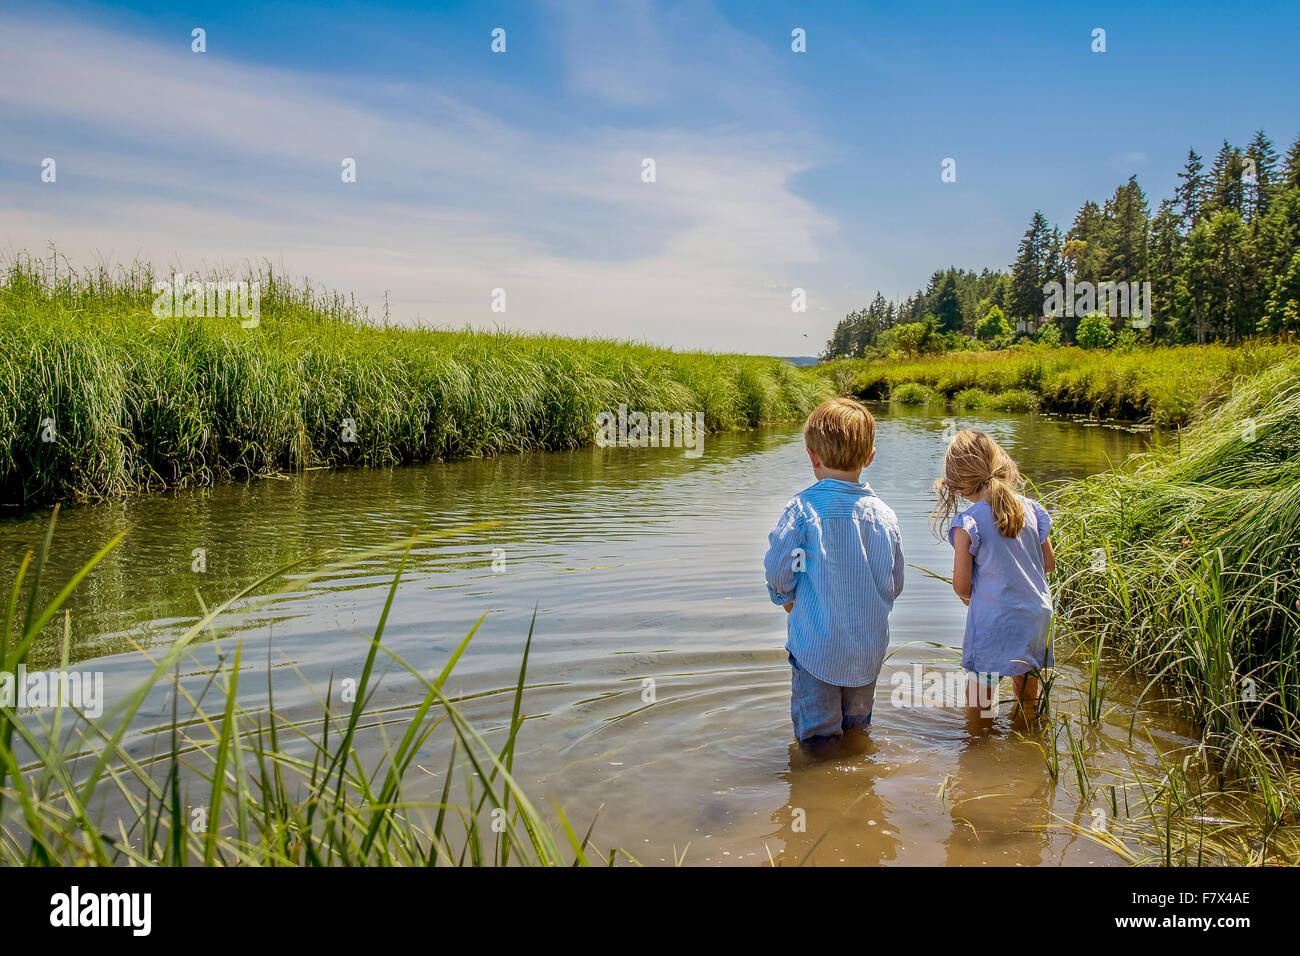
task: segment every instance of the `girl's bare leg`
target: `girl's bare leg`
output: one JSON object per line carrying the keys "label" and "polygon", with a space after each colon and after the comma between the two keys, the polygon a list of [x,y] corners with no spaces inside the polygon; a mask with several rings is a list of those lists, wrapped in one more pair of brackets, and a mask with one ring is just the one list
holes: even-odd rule
{"label": "girl's bare leg", "polygon": [[967,679],[966,694],[966,719],[968,732],[974,734],[986,733],[994,722],[995,713],[992,703],[992,696],[996,690],[983,685],[983,679],[971,673]]}
{"label": "girl's bare leg", "polygon": [[1036,677],[1028,674],[1013,677],[1013,682],[1015,697],[1015,706],[1012,717],[1020,717],[1028,723],[1032,723],[1038,716],[1041,699],[1041,685]]}

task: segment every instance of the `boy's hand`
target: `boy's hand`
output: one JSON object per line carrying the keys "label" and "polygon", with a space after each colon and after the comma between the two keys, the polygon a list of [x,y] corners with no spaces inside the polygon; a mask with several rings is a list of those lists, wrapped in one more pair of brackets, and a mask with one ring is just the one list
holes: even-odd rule
{"label": "boy's hand", "polygon": [[[782,606],[786,612],[786,613],[790,613],[794,605],[794,599]],[[1300,600],[1296,603],[1300,606]]]}

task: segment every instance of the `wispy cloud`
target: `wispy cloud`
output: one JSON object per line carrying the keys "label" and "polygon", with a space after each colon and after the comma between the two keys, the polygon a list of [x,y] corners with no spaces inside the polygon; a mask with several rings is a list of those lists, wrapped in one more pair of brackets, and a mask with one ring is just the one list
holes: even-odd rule
{"label": "wispy cloud", "polygon": [[[236,264],[265,258],[376,305],[388,290],[395,318],[655,339],[690,346],[784,351],[790,344],[789,288],[819,256],[819,245],[835,224],[790,189],[791,179],[817,162],[816,145],[806,136],[791,136],[788,116],[764,125],[640,122],[635,125],[510,124],[468,102],[390,82],[343,83],[322,74],[237,63],[62,18],[30,19],[0,15],[0,107],[7,135],[0,143],[0,228],[11,248],[42,249],[50,239],[75,261],[147,259],[161,265]],[[582,32],[595,27],[574,13],[567,22],[566,66],[580,91],[622,103],[683,95],[673,83],[672,41],[649,39],[636,61],[638,80],[618,90],[608,82],[607,62],[584,58]],[[57,184],[39,182],[40,160],[49,155],[59,163]],[[489,312],[490,292],[507,288],[508,313]],[[340,182],[342,158],[357,159],[358,183]],[[656,161],[657,183],[641,182],[641,161],[648,156]],[[673,25],[655,20],[656,36],[673,38]],[[623,14],[646,20],[649,6]],[[725,100],[729,81],[714,84]]]}

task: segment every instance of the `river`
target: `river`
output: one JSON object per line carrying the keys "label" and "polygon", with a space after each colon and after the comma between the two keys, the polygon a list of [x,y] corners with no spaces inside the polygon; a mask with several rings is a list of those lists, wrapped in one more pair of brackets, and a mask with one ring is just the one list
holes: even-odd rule
{"label": "river", "polygon": [[[60,584],[118,530],[131,528],[123,544],[91,574],[70,604],[74,669],[103,671],[110,705],[151,669],[147,658],[198,618],[199,596],[210,606],[271,570],[325,549],[362,550],[425,531],[452,532],[411,553],[383,642],[423,671],[437,670],[480,615],[488,615],[448,685],[491,741],[501,740],[531,614],[538,610],[515,773],[541,805],[557,800],[580,833],[601,806],[592,844],[646,864],[735,865],[781,864],[1114,865],[1118,856],[1057,824],[1089,825],[1104,800],[1081,801],[1066,756],[1054,781],[1037,746],[1000,718],[987,733],[971,733],[960,707],[892,705],[894,674],[956,669],[965,609],[945,583],[912,568],[891,620],[893,651],[880,678],[873,730],[830,756],[805,754],[792,742],[783,612],[768,602],[761,565],[768,530],[791,495],[814,481],[795,426],[708,436],[702,458],[674,449],[593,448],[383,470],[322,472],[66,508],[60,517],[46,583]],[[251,707],[265,696],[268,653],[279,713],[305,720],[318,713],[329,682],[357,676],[398,562],[393,553],[311,582],[229,618],[218,639],[227,652],[235,636],[244,640],[241,701]],[[880,405],[876,460],[863,477],[899,515],[908,562],[950,576],[951,548],[928,531],[929,488],[945,449],[943,416]],[[962,413],[955,421],[993,433],[1038,486],[1101,470],[1146,447],[1151,435],[1024,414]],[[1089,737],[1090,763],[1104,788],[1107,774],[1157,762],[1145,731],[1163,747],[1194,743],[1190,727],[1144,709],[1131,740],[1128,725],[1139,687],[1111,672],[1106,703],[1114,709]],[[381,683],[356,746],[379,752],[422,696],[417,681],[390,671]],[[0,578],[7,587],[24,549],[44,536],[46,517],[43,512],[0,522]],[[436,734],[408,782],[406,798],[437,800],[446,763],[446,734]],[[137,717],[136,752],[158,752],[171,711],[159,692]],[[1086,676],[1061,647],[1053,702],[1074,714]],[[200,688],[214,649],[200,647],[186,680]],[[35,667],[58,661],[54,630],[33,654]]]}

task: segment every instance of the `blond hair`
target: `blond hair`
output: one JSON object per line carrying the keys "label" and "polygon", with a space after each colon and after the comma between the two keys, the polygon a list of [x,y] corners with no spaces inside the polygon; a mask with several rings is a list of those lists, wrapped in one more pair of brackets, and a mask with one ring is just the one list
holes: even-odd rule
{"label": "blond hair", "polygon": [[874,445],[875,421],[868,409],[859,402],[846,398],[837,398],[821,404],[811,414],[804,425],[804,436],[807,447],[816,453],[826,467],[841,472],[863,467],[870,458]]}
{"label": "blond hair", "polygon": [[1024,506],[1019,498],[1025,484],[1015,463],[991,436],[979,431],[967,430],[958,433],[949,445],[944,462],[944,476],[934,482],[934,491],[938,500],[930,518],[937,532],[959,511],[959,499],[972,500],[973,496],[985,492],[999,530],[1005,537],[1016,537],[1025,525]]}

